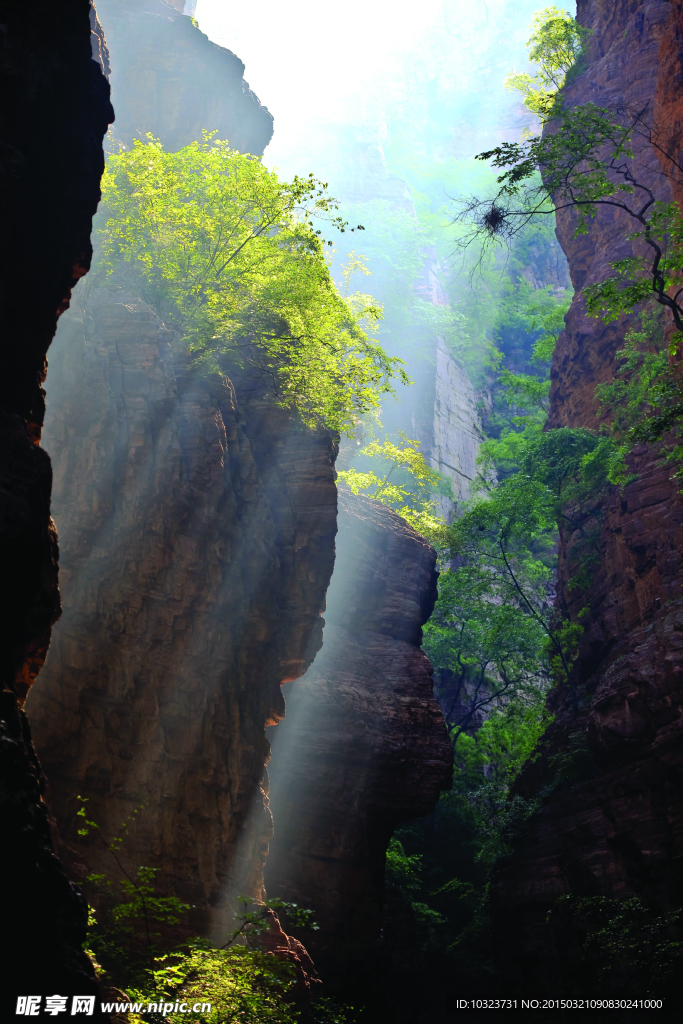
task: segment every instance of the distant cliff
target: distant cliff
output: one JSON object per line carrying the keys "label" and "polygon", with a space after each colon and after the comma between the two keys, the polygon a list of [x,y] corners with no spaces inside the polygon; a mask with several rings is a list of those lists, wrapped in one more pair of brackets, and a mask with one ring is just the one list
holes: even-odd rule
{"label": "distant cliff", "polygon": [[116,121],[108,146],[115,150],[120,143],[130,148],[135,140],[150,132],[160,139],[166,149],[174,151],[202,137],[202,131],[216,131],[218,137],[242,152],[262,155],[273,134],[273,118],[243,79],[245,65],[234,53],[210,41],[189,18],[179,13],[179,4],[170,4],[163,0],[98,0],[97,9],[111,55],[112,100],[116,111]]}
{"label": "distant cliff", "polygon": [[[542,796],[541,809],[527,822],[491,888],[503,988],[564,992],[578,956],[572,931],[547,929],[545,917],[557,898],[567,893],[639,898],[656,914],[680,907],[683,897],[680,862],[683,851],[683,718],[680,711],[683,698],[683,501],[670,464],[662,461],[657,446],[639,445],[629,462],[637,478],[621,491],[613,487],[576,533],[561,532],[559,586],[560,606],[575,617],[583,606],[589,608],[575,673],[581,709],[575,718],[566,691],[555,691],[550,700],[557,719],[548,734],[542,756],[524,769],[515,790],[525,797]],[[613,109],[640,111],[666,135],[666,148],[681,162],[683,23],[681,3],[623,0],[609,4],[578,0],[578,20],[591,30],[587,69],[565,89],[567,106],[590,102]],[[576,294],[556,350],[552,371],[550,426],[597,427],[594,385],[613,376],[616,353],[634,316],[609,325],[587,316],[581,289],[607,276],[610,261],[628,254],[625,235],[633,227],[618,214],[603,210],[592,220],[588,233],[574,239],[574,222],[567,212],[558,216],[558,236],[566,253]],[[665,201],[673,197],[671,181],[662,173],[667,161],[643,136],[635,137],[637,174]],[[589,589],[570,588],[585,536],[593,537],[597,562]]]}

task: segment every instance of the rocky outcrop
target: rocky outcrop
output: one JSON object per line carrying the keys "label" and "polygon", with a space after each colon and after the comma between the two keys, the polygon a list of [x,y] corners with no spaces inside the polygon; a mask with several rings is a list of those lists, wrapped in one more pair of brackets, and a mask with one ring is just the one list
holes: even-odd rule
{"label": "rocky outcrop", "polygon": [[182,4],[156,0],[99,0],[97,8],[111,54],[112,74],[112,95],[117,121],[108,144],[114,151],[121,145],[130,148],[135,140],[150,132],[169,150],[175,151],[195,140],[201,140],[203,131],[216,131],[218,139],[227,140],[239,151],[262,155],[273,134],[273,119],[243,79],[245,65],[234,53],[210,41],[190,18],[181,14]]}
{"label": "rocky outcrop", "polygon": [[[657,447],[638,446],[630,461],[637,478],[620,492],[613,489],[576,532],[561,537],[559,593],[562,607],[574,617],[584,605],[589,608],[575,672],[580,712],[575,716],[566,692],[556,691],[550,700],[557,717],[546,737],[541,757],[524,769],[516,789],[523,796],[542,799],[541,809],[530,819],[496,878],[493,903],[503,989],[555,993],[579,983],[572,930],[546,928],[547,911],[564,893],[640,898],[655,914],[679,907],[683,898],[680,859],[683,852],[683,716],[683,600],[682,589],[683,501],[670,464],[662,461]],[[615,109],[643,111],[681,164],[683,22],[681,5],[660,0],[606,4],[579,0],[578,19],[591,30],[588,67],[566,90],[568,105],[590,102]],[[587,317],[580,289],[608,274],[610,262],[627,254],[629,222],[605,210],[597,215],[587,235],[573,238],[573,217],[565,213],[558,218],[558,235],[568,257],[576,295],[558,343],[552,373],[550,426],[597,426],[594,384],[613,376],[614,358],[633,317],[608,325]],[[659,199],[670,200],[674,184],[666,174],[668,160],[641,135],[634,138],[638,176],[653,184]],[[569,587],[569,583],[590,543],[597,567],[588,590]],[[618,977],[613,981],[624,995],[633,979]]]}
{"label": "rocky outcrop", "polygon": [[[171,336],[146,304],[112,285],[82,292],[83,304],[63,319],[55,342],[45,439],[54,464],[54,515],[61,533],[63,613],[29,710],[37,748],[50,783],[51,804],[65,842],[77,844],[77,796],[88,798],[88,811],[107,839],[119,834],[122,822],[141,807],[122,850],[125,865],[158,867],[161,886],[194,905],[187,929],[218,935],[229,921],[228,896],[258,895],[271,821],[260,788],[268,751],[263,728],[283,714],[280,683],[303,674],[320,644],[321,613],[333,563],[337,508],[330,436],[305,432],[269,399],[262,386],[217,377],[200,379],[185,372],[172,354]],[[116,868],[97,835],[78,847],[88,865],[109,874]]]}
{"label": "rocky outcrop", "polygon": [[107,84],[90,54],[89,2],[37,2],[29,4],[0,2],[2,57],[0,68],[0,190],[3,198],[0,222],[0,320],[3,330],[0,363],[0,561],[2,568],[0,623],[0,833],[0,879],[4,917],[13,936],[3,951],[3,984],[0,998],[3,1020],[15,1014],[17,996],[32,993],[95,993],[94,970],[80,947],[85,934],[85,905],[54,855],[42,792],[43,782],[21,703],[43,661],[52,624],[59,614],[56,535],[50,519],[51,462],[39,445],[44,409],[45,357],[60,313],[67,307],[72,286],[88,270],[91,254],[89,235],[103,166],[102,138],[112,117]]}
{"label": "rocky outcrop", "polygon": [[386,966],[388,935],[383,932],[384,899],[383,886],[385,850],[398,823],[427,814],[434,806],[440,790],[451,785],[452,753],[441,712],[432,694],[431,666],[420,649],[421,627],[431,613],[436,594],[435,552],[401,518],[380,503],[340,490],[339,530],[335,571],[329,591],[323,647],[305,676],[285,689],[287,716],[272,732],[271,795],[275,832],[266,866],[267,893],[312,908],[321,930],[301,934],[329,991],[367,991],[369,980]]}

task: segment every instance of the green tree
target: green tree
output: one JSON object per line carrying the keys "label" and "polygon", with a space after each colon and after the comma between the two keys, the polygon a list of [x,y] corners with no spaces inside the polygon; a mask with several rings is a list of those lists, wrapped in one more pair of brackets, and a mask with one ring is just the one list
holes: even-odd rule
{"label": "green tree", "polygon": [[681,907],[666,912],[636,897],[623,899],[598,896],[581,897],[570,893],[557,900],[548,914],[547,922],[555,932],[574,934],[576,941],[574,948],[570,945],[564,963],[565,976],[570,984],[583,989],[587,982],[610,994],[676,998],[683,961],[683,944],[680,940]]}
{"label": "green tree", "polygon": [[508,89],[521,92],[526,106],[543,119],[551,116],[555,105],[556,94],[564,85],[570,71],[574,69],[583,54],[586,41],[590,34],[589,30],[583,29],[569,13],[551,5],[534,15],[533,26],[534,30],[527,43],[530,61],[538,65],[539,69],[536,75],[514,72],[506,78],[505,85]]}
{"label": "green tree", "polygon": [[365,471],[353,467],[338,473],[338,477],[356,494],[367,491],[367,496],[391,507],[417,531],[436,543],[444,538],[444,519],[436,513],[433,497],[435,493],[451,494],[450,484],[436,471],[430,468],[419,450],[420,442],[407,437],[403,432],[399,431],[399,444],[386,439],[382,442],[372,441],[365,445],[358,454],[361,460],[372,460],[372,465],[381,472],[381,477],[372,469]]}
{"label": "green tree", "polygon": [[253,375],[285,405],[297,409],[307,424],[322,423],[334,431],[350,430],[356,416],[378,406],[381,395],[391,392],[391,378],[409,382],[397,359],[390,359],[368,332],[382,315],[376,304],[353,295],[340,295],[330,276],[321,229],[314,226],[314,216],[347,230],[324,186],[312,176],[284,184],[256,158],[231,150],[228,144],[207,136],[177,152],[168,153],[152,138],[110,158],[103,181],[99,232],[100,268],[134,280],[148,302],[182,338],[193,362],[212,371],[236,366]]}
{"label": "green tree", "polygon": [[535,746],[548,721],[543,709],[543,693],[538,691],[535,698],[525,702],[513,700],[496,710],[473,736],[461,732],[455,747],[455,767],[452,790],[442,793],[434,813],[400,827],[391,841],[387,857],[387,884],[402,894],[413,910],[423,969],[437,977],[457,971],[467,978],[469,992],[490,990],[493,972],[491,927],[488,915],[488,876],[498,857],[507,854],[519,829],[536,807],[535,803],[509,793],[522,764],[533,754]]}
{"label": "green tree", "polygon": [[[493,637],[514,638],[515,628],[524,630],[527,636],[519,641],[519,650],[510,649],[511,655],[518,659],[515,677],[521,682],[526,671],[540,652],[539,637],[544,637],[559,677],[574,690],[571,674],[571,653],[564,642],[552,606],[551,597],[556,529],[554,495],[544,481],[519,471],[484,497],[474,497],[449,529],[450,555],[462,561],[461,567],[452,571],[459,581],[454,592],[468,594],[477,599],[484,615],[488,611],[490,624],[500,620]],[[504,664],[501,659],[496,666],[499,674]],[[496,608],[499,604],[506,607],[505,614]],[[453,637],[459,635],[459,630],[452,630]]]}
{"label": "green tree", "polygon": [[[683,380],[675,361],[683,326],[683,218],[677,204],[658,198],[656,187],[639,172],[634,157],[634,139],[651,146],[664,160],[668,169],[661,175],[682,182],[683,168],[665,147],[666,126],[648,124],[643,111],[611,111],[590,103],[565,110],[560,90],[549,109],[544,134],[514,143],[506,143],[478,156],[499,171],[494,198],[471,197],[462,201],[458,218],[471,229],[460,239],[465,247],[478,238],[485,249],[491,244],[510,241],[541,217],[567,210],[574,218],[576,235],[587,232],[590,222],[602,207],[619,211],[626,226],[623,239],[632,243],[632,255],[610,263],[612,274],[583,290],[588,312],[608,322],[639,309],[648,319],[648,304],[657,304],[670,312],[674,327],[667,360],[662,333],[649,329],[647,342],[632,332],[619,356],[621,360],[614,383],[602,387],[599,396],[603,406],[612,405],[613,425],[602,433],[610,437],[611,446],[604,438],[593,461],[608,464],[610,482],[622,483],[629,479],[624,457],[635,440],[658,441],[677,428],[683,416]],[[638,408],[642,421],[623,433],[623,421]],[[629,412],[617,412],[618,401],[625,402]],[[683,455],[681,446],[674,447],[674,456]],[[558,60],[565,60],[558,43]]]}

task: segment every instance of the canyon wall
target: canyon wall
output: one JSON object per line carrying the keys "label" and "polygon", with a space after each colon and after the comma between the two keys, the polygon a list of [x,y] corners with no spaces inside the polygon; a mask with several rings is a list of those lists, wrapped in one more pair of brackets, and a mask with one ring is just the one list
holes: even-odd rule
{"label": "canyon wall", "polygon": [[[683,597],[682,593],[683,501],[670,463],[663,461],[658,446],[638,445],[628,461],[637,479],[596,502],[578,531],[560,536],[559,605],[575,618],[582,607],[588,608],[574,674],[579,698],[578,715],[563,687],[553,693],[549,704],[557,717],[542,743],[541,756],[522,771],[515,792],[542,803],[515,840],[514,853],[500,865],[492,891],[502,990],[554,994],[579,986],[577,931],[571,927],[547,928],[546,916],[557,899],[568,892],[586,896],[639,897],[654,915],[682,906],[683,888],[680,866],[683,849],[683,716]],[[578,20],[593,31],[588,44],[588,68],[565,89],[567,106],[590,102],[616,110],[642,112],[664,148],[681,163],[683,21],[681,4],[655,0],[622,0],[612,3],[578,0]],[[595,384],[613,377],[616,353],[635,317],[625,316],[610,326],[587,316],[581,289],[609,275],[609,262],[627,255],[631,244],[624,238],[633,225],[617,211],[603,210],[592,220],[587,234],[574,238],[575,219],[569,211],[558,215],[558,236],[567,255],[576,294],[557,345],[552,371],[550,427],[598,427]],[[673,165],[642,135],[634,136],[636,176],[653,187],[659,200],[682,194],[667,173]],[[598,563],[588,588],[569,587],[589,540]],[[604,985],[626,995],[634,979],[620,975]]]}
{"label": "canyon wall", "polygon": [[[82,287],[62,323],[52,351],[45,442],[54,462],[54,515],[61,531],[64,611],[40,685],[28,707],[42,764],[49,779],[51,804],[72,870],[96,869],[108,875],[118,870],[100,837],[110,840],[137,808],[121,858],[127,869],[158,867],[160,885],[193,905],[183,932],[222,935],[231,923],[230,896],[261,894],[263,863],[271,826],[261,786],[268,749],[263,728],[282,714],[281,682],[303,673],[320,643],[324,597],[332,569],[336,527],[335,450],[328,434],[304,432],[251,381],[189,375],[184,360],[173,355],[171,335],[138,295],[112,281]],[[108,35],[119,140],[129,144],[137,130],[151,130],[171,150],[201,136],[203,127],[215,127],[241,149],[261,152],[271,135],[272,119],[242,80],[243,65],[234,55],[212,43],[164,1],[102,0],[98,10]],[[101,827],[86,840],[78,834],[79,795],[88,800],[88,816]]]}
{"label": "canyon wall", "polygon": [[173,357],[169,333],[143,301],[113,285],[80,290],[55,339],[45,436],[54,464],[53,512],[61,532],[63,611],[42,675],[28,706],[37,749],[50,784],[50,802],[65,842],[76,845],[90,867],[109,874],[116,868],[97,833],[87,841],[78,838],[78,795],[89,798],[88,813],[108,840],[119,834],[122,822],[139,808],[121,853],[126,867],[158,867],[160,885],[193,905],[188,930],[219,935],[231,921],[228,896],[262,893],[261,871],[271,824],[260,787],[268,751],[263,727],[282,716],[281,681],[302,675],[319,646],[325,595],[333,565],[336,524],[335,453],[328,434],[305,432],[255,385],[221,377],[194,377]]}
{"label": "canyon wall", "polygon": [[[258,384],[240,374],[199,376],[188,370],[182,347],[130,284],[114,279],[87,281],[64,316],[52,352],[44,439],[54,462],[54,513],[61,535],[63,611],[45,665],[27,706],[65,856],[73,873],[89,870],[119,877],[106,843],[128,826],[119,857],[129,874],[142,865],[157,869],[159,888],[192,904],[177,934],[204,934],[224,942],[236,896],[263,896],[263,865],[272,829],[263,771],[269,750],[263,727],[278,721],[284,710],[280,684],[300,678],[320,648],[326,592],[332,571],[337,520],[334,445],[328,433],[304,431]],[[348,772],[310,809],[300,800],[283,832],[282,850],[303,827],[339,869],[324,871],[324,852],[300,902],[316,906],[326,940],[315,949],[332,982],[367,973],[382,942],[384,853],[396,824],[429,811],[450,778],[451,754],[442,716],[432,696],[429,664],[419,650],[420,630],[435,600],[434,551],[391,511],[359,498],[345,509],[333,618],[315,680],[324,672],[328,705],[308,682],[299,690],[304,715],[320,716],[314,729],[295,717],[302,755],[327,737],[331,748],[316,767],[315,752],[306,755],[306,770],[336,776],[347,737],[353,736]],[[109,38],[118,134],[129,145],[136,117],[171,149],[188,141],[205,127],[199,118],[172,121],[195,87],[203,96],[201,111],[234,103],[265,146],[263,109],[253,95],[244,111],[234,98],[247,90],[231,59],[166,4],[102,1],[98,10]],[[99,828],[81,836],[80,797]],[[227,88],[211,61],[233,68],[233,92]],[[330,671],[329,659],[348,662],[349,674],[342,681]],[[306,964],[305,953],[280,932],[276,938]],[[207,72],[192,79],[188,50]],[[290,885],[306,861],[290,862]],[[333,823],[342,799],[347,802],[344,820]],[[169,76],[185,91],[180,98],[168,85]],[[259,148],[244,136],[239,148]],[[93,48],[104,62],[99,35]]]}
{"label": "canyon wall", "polygon": [[217,137],[243,152],[261,155],[273,134],[273,118],[244,80],[244,64],[235,54],[209,40],[189,17],[182,15],[178,9],[182,4],[172,4],[162,0],[99,0],[97,7],[112,57],[111,84],[117,119],[106,144],[114,152],[122,145],[129,149],[135,140],[150,132],[162,141],[165,148],[174,151],[202,137],[202,131],[217,132]]}
{"label": "canyon wall", "polygon": [[430,615],[436,596],[435,551],[410,527],[387,507],[341,488],[339,498],[339,526],[335,571],[329,591],[322,649],[305,676],[284,688],[288,716],[272,731],[271,795],[275,832],[266,866],[267,893],[312,908],[321,931],[300,933],[329,991],[359,992],[383,985],[383,976],[391,971],[392,925],[384,899],[383,884],[385,851],[392,833],[399,823],[431,812],[441,789],[451,785],[452,753],[441,710],[433,697],[430,664],[420,648],[422,625]]}
{"label": "canyon wall", "polygon": [[7,1019],[16,1012],[16,996],[37,992],[96,993],[94,970],[80,947],[85,935],[86,907],[78,891],[71,885],[53,851],[45,804],[42,800],[43,782],[21,704],[44,659],[52,625],[59,614],[56,532],[50,518],[51,461],[39,445],[44,411],[45,358],[60,314],[68,305],[71,289],[90,266],[90,224],[97,205],[103,162],[102,139],[113,116],[107,83],[90,51],[90,10],[87,0],[17,4],[2,1],[0,7],[3,58],[0,67],[0,190],[3,198],[0,222],[0,319],[3,331],[0,359],[0,558],[2,573],[0,624],[0,670],[2,677],[0,716],[0,874],[4,917],[11,940],[3,951],[3,985],[0,1004]]}

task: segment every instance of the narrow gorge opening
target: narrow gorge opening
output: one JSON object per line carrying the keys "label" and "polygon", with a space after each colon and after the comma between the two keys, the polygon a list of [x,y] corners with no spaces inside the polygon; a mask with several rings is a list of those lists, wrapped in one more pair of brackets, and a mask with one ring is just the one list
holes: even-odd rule
{"label": "narrow gorge opening", "polygon": [[[419,9],[352,0],[339,11],[292,2],[229,10],[218,0],[59,0],[29,16],[6,6],[2,175],[9,201],[0,298],[9,335],[2,388],[2,552],[7,571],[2,734],[5,876],[18,946],[9,956],[8,1015],[201,1024],[436,1024],[506,1016],[675,1019],[682,956],[680,607],[683,260],[681,100],[683,9],[679,0],[584,1],[541,9],[535,0],[429,0]],[[55,156],[52,178],[31,131],[40,109],[64,130],[44,129]],[[45,243],[36,256],[24,226]]]}

